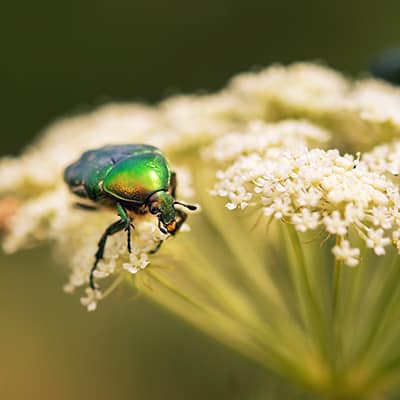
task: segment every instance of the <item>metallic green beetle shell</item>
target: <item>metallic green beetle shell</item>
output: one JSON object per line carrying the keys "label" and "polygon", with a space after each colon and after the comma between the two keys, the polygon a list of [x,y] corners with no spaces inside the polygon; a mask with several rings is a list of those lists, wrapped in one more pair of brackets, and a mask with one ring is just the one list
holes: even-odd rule
{"label": "metallic green beetle shell", "polygon": [[126,144],[124,145],[110,145],[86,152],[74,163],[67,167],[64,173],[64,179],[73,193],[82,198],[88,199],[101,204],[108,204],[111,198],[118,199],[139,204],[143,204],[148,196],[158,190],[166,190],[170,183],[170,169],[166,160],[161,151],[153,146],[142,144]]}
{"label": "metallic green beetle shell", "polygon": [[133,156],[118,163],[112,168],[108,172],[104,179],[103,186],[104,191],[121,200],[139,203],[142,203],[153,193],[160,190],[167,190],[170,182],[170,170],[165,158],[160,153],[146,153]]}

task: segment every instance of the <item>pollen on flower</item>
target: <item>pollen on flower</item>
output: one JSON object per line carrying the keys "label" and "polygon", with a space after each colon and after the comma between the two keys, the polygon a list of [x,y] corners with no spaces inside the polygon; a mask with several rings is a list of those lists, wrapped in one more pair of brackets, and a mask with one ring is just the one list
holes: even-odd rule
{"label": "pollen on flower", "polygon": [[220,170],[211,194],[228,199],[226,206],[230,211],[239,208],[244,198],[252,199],[247,205],[261,208],[266,216],[292,223],[298,231],[303,232],[315,229],[321,226],[330,234],[336,235],[341,238],[340,245],[334,247],[333,254],[350,266],[355,266],[360,249],[351,247],[348,237],[350,228],[354,228],[368,248],[372,248],[377,255],[385,255],[385,248],[391,241],[392,231],[399,230],[398,210],[400,205],[399,188],[388,178],[369,169],[367,164],[350,155],[341,155],[337,150],[305,149],[301,150],[279,149],[268,149],[261,154],[253,153],[240,157],[224,170]]}

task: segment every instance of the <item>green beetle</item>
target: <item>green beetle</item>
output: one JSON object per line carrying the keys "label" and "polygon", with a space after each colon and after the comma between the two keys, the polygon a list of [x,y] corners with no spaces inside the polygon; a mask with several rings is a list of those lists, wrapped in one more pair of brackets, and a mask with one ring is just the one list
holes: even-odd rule
{"label": "green beetle", "polygon": [[[101,207],[116,208],[120,219],[108,226],[98,242],[98,249],[95,255],[95,260],[89,275],[90,288],[95,289],[94,274],[99,261],[103,258],[107,237],[126,229],[128,242],[128,251],[131,252],[131,228],[133,228],[131,215],[151,213],[158,217],[158,227],[162,233],[174,235],[181,227],[188,216],[183,211],[175,208],[176,203],[191,210],[196,210],[197,206],[185,204],[175,200],[177,182],[175,173],[171,171],[166,158],[158,148],[144,144],[126,144],[124,145],[109,145],[96,149],[87,151],[74,163],[68,166],[64,172],[64,179],[72,192],[81,198],[90,201],[90,203],[75,203],[79,207],[90,210],[95,210]],[[161,240],[152,253],[156,252],[162,244]]]}

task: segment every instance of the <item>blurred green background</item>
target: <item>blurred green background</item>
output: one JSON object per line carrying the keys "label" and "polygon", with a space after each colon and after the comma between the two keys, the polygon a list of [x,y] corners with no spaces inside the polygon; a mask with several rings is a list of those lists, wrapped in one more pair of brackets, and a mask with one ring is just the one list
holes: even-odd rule
{"label": "blurred green background", "polygon": [[[0,19],[1,154],[16,154],[47,124],[59,116],[82,111],[110,100],[133,100],[154,102],[173,94],[217,90],[235,73],[277,62],[289,62],[299,60],[321,60],[349,74],[358,74],[365,69],[371,57],[384,48],[400,43],[400,3],[396,0],[377,2],[373,0],[231,1],[226,0],[193,2],[178,0],[162,1],[126,0],[102,1],[62,1],[38,0],[3,4]],[[102,304],[98,312],[89,314],[80,306],[78,297],[66,296],[61,289],[67,273],[50,259],[50,248],[40,248],[9,256],[1,255],[0,306],[0,399],[137,399],[142,400],[299,398],[294,393],[284,395],[275,379],[268,377],[255,365],[192,329],[163,310],[121,289]]]}

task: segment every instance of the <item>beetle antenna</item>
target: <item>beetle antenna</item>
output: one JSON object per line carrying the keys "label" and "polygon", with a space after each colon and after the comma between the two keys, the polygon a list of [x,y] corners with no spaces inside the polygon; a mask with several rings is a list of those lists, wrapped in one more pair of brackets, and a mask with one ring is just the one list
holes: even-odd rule
{"label": "beetle antenna", "polygon": [[198,207],[194,205],[187,204],[177,201],[175,201],[174,204],[177,204],[189,209],[189,210],[193,211],[197,210]]}

